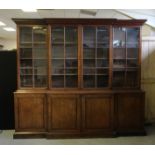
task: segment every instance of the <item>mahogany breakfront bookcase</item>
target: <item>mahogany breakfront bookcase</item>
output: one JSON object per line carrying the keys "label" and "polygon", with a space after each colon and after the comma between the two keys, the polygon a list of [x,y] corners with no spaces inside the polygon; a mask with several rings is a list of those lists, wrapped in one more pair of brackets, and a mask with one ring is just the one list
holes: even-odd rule
{"label": "mahogany breakfront bookcase", "polygon": [[18,74],[18,90],[14,93],[15,103],[15,129],[14,138],[40,137],[53,138],[76,137],[98,137],[119,135],[128,134],[145,134],[144,127],[144,92],[140,90],[141,47],[141,27],[145,20],[128,20],[106,19],[13,19],[17,25],[17,44],[18,50],[17,54]]}

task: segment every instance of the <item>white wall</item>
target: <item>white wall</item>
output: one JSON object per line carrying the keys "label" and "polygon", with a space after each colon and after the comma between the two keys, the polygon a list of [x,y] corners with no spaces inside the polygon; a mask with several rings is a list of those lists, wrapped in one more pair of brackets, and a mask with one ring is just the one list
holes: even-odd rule
{"label": "white wall", "polygon": [[150,36],[155,36],[155,28],[153,28],[147,25],[143,25],[145,26],[142,26],[142,35],[143,37]]}
{"label": "white wall", "polygon": [[4,39],[0,38],[0,45],[1,45],[5,46],[3,48],[3,50],[9,50],[16,49],[16,40],[12,39]]}
{"label": "white wall", "polygon": [[145,92],[145,111],[146,120],[149,122],[155,122],[155,37],[143,37],[142,42],[142,65],[141,80],[141,84],[142,88]]}

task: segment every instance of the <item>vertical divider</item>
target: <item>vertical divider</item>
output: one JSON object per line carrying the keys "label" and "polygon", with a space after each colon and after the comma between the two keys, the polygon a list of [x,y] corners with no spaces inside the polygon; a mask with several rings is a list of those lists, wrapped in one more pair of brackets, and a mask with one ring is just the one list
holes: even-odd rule
{"label": "vertical divider", "polygon": [[97,88],[97,30],[98,30],[97,26],[93,27],[95,28],[95,88]]}
{"label": "vertical divider", "polygon": [[32,30],[32,43],[31,41],[32,47],[32,87],[35,88],[35,84],[33,83],[35,83],[34,74],[34,60],[35,62],[34,57],[34,39],[33,26],[31,26]]}
{"label": "vertical divider", "polygon": [[83,35],[82,25],[79,25],[78,28],[78,88],[82,88],[83,86],[83,37],[82,33]]}
{"label": "vertical divider", "polygon": [[20,51],[21,53],[20,48],[20,29],[19,31],[20,28],[18,24],[17,26],[17,35],[16,33],[17,41],[17,89],[19,89],[21,85],[21,80],[20,73],[21,75],[20,64]]}
{"label": "vertical divider", "polygon": [[110,33],[109,38],[109,87],[112,88],[112,84],[113,70],[113,28],[111,25],[109,28],[109,35]]}
{"label": "vertical divider", "polygon": [[51,36],[52,38],[51,33],[51,27],[52,26],[48,25],[48,31],[46,32],[48,32],[47,36],[48,50],[48,54],[47,52],[48,60],[47,58],[48,62],[47,60],[48,68],[48,73],[47,71],[48,79],[48,87],[46,88],[50,89],[51,88],[52,80],[52,66],[51,68],[52,62],[52,43],[51,38],[52,40]]}
{"label": "vertical divider", "polygon": [[64,54],[64,88],[66,88],[66,62],[65,64],[66,60],[66,39],[65,41],[66,37],[66,26],[62,27],[64,28],[64,52],[63,50]]}
{"label": "vertical divider", "polygon": [[127,87],[127,30],[125,28],[125,76],[124,83],[124,87]]}
{"label": "vertical divider", "polygon": [[140,90],[141,86],[141,65],[142,61],[141,63],[142,59],[141,56],[142,58],[142,27],[140,27],[139,30],[139,34],[138,38],[139,36],[138,41],[139,39],[138,46],[138,74],[137,72],[138,76],[137,79],[138,80],[137,85]]}

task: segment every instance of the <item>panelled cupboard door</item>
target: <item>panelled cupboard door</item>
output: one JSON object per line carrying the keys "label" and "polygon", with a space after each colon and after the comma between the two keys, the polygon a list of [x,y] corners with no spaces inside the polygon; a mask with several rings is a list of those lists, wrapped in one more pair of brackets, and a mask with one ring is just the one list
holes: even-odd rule
{"label": "panelled cupboard door", "polygon": [[15,96],[15,100],[16,120],[16,131],[35,131],[42,132],[46,130],[46,102],[45,95],[43,94],[16,94]]}
{"label": "panelled cupboard door", "polygon": [[103,133],[104,130],[109,130],[109,132],[112,128],[113,110],[113,99],[112,95],[86,95],[82,97],[82,109],[83,127],[83,131],[93,132],[100,131]]}
{"label": "panelled cupboard door", "polygon": [[79,130],[80,126],[79,124],[80,122],[80,107],[79,96],[77,95],[49,95],[48,98],[48,115],[49,113],[48,120],[48,127],[50,131],[65,131],[63,132],[71,131],[75,131]]}
{"label": "panelled cupboard door", "polygon": [[119,94],[116,96],[117,110],[117,126],[118,132],[135,132],[139,130],[143,129],[144,125],[144,94],[142,93],[128,93],[124,94]]}

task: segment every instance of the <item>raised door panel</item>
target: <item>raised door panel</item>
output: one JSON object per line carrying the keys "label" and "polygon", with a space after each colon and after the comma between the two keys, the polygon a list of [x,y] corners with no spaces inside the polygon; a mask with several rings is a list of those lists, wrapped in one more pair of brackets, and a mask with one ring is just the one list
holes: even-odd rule
{"label": "raised door panel", "polygon": [[21,131],[45,131],[46,129],[46,104],[45,97],[44,95],[22,94],[23,95],[19,95],[15,96],[16,106],[15,104],[16,116],[16,130]]}
{"label": "raised door panel", "polygon": [[50,95],[48,99],[48,103],[49,117],[49,130],[58,131],[70,131],[79,130],[79,123],[80,115],[80,111],[79,106],[80,108],[79,100],[79,96],[77,95]]}
{"label": "raised door panel", "polygon": [[144,94],[142,93],[138,93],[136,94],[132,93],[124,94],[125,93],[117,95],[117,128],[118,132],[130,132],[138,130],[143,128],[144,126]]}
{"label": "raised door panel", "polygon": [[113,100],[112,96],[108,95],[85,95],[87,96],[83,96],[82,111],[83,109],[83,126],[84,130],[91,131],[98,131],[108,130],[112,128],[113,106]]}

